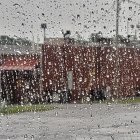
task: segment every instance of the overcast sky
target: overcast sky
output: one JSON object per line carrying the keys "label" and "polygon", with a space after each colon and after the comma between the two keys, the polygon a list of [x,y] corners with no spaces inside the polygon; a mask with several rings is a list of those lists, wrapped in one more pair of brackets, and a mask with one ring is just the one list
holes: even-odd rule
{"label": "overcast sky", "polygon": [[[115,21],[116,11],[115,13],[116,5],[115,0],[0,0],[0,9],[1,7],[0,14],[0,34],[3,35],[18,36],[23,37],[27,37],[31,40],[33,35],[36,42],[38,35],[41,43],[43,39],[43,33],[41,27],[40,29],[40,24],[45,22],[47,24],[46,37],[62,37],[61,31],[62,29],[67,30],[71,30],[73,36],[75,37],[75,32],[78,31],[83,37],[87,39],[91,33],[95,33],[102,30],[104,36],[111,36],[115,35]],[[140,20],[140,6],[137,4],[128,3],[127,0],[125,0],[127,2],[123,2],[124,0],[121,0],[120,23],[120,28],[119,32],[126,37],[127,30],[126,25],[127,27],[127,21],[128,17],[132,17],[132,21],[129,22],[129,26],[133,24],[136,25]],[[129,29],[129,34],[135,34],[135,29]],[[135,2],[140,4],[140,0],[131,0]],[[139,30],[136,34],[139,35]]]}

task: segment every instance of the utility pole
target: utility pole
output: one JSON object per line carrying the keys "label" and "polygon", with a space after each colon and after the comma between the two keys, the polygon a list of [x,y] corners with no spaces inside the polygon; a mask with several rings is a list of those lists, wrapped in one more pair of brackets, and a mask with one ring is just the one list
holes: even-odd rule
{"label": "utility pole", "polygon": [[41,27],[43,30],[44,31],[44,35],[43,46],[41,46],[40,53],[40,97],[42,94],[43,88],[43,84],[42,86],[43,83],[42,80],[43,82],[43,59],[42,61],[43,57],[43,48],[45,44],[46,33],[45,32],[47,27],[46,23],[42,23],[41,26]]}
{"label": "utility pole", "polygon": [[114,84],[115,89],[115,93],[118,98],[119,92],[119,85],[118,84],[119,80],[119,76],[118,78],[119,74],[119,55],[118,51],[119,39],[119,20],[120,6],[120,1],[118,0],[116,0],[116,40],[115,41],[116,45],[115,43],[116,48],[115,52],[116,50],[116,55],[115,64],[116,62],[115,67],[116,67],[115,70],[115,78],[114,83],[115,85]]}
{"label": "utility pole", "polygon": [[119,0],[116,0],[117,7],[116,10],[116,47],[118,47],[118,41],[119,37],[118,39],[119,31],[119,18],[120,8],[120,4]]}

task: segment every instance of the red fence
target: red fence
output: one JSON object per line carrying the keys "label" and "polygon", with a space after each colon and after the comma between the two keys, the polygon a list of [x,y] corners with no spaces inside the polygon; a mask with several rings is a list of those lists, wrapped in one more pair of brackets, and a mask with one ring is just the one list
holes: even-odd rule
{"label": "red fence", "polygon": [[82,91],[87,92],[92,89],[99,87],[100,88],[109,86],[111,88],[112,94],[115,94],[115,88],[117,83],[117,90],[120,96],[128,96],[133,94],[136,87],[140,87],[140,48],[118,48],[117,51],[115,47],[107,47],[99,46],[101,47],[85,46],[68,45],[64,46],[62,45],[60,46],[56,45],[50,46],[52,45],[44,45],[43,48],[43,74],[44,80],[43,82],[44,90],[49,89],[55,90],[62,89],[66,88],[68,85],[67,72],[72,71],[73,75],[73,82],[72,80],[73,87],[72,89],[74,98],[77,99],[78,95],[80,95]]}

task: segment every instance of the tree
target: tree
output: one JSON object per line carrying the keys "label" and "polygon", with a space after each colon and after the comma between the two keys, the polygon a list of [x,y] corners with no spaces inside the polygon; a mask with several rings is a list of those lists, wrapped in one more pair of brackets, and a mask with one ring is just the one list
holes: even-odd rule
{"label": "tree", "polygon": [[91,33],[89,40],[92,42],[99,42],[99,41],[102,37],[102,32],[100,31],[97,33]]}
{"label": "tree", "polygon": [[30,41],[26,39],[20,38],[15,38],[17,39],[13,38],[9,37],[10,36],[2,35],[4,36],[0,36],[0,44],[3,45],[20,45],[18,46],[22,45],[27,46],[31,46],[31,41]]}

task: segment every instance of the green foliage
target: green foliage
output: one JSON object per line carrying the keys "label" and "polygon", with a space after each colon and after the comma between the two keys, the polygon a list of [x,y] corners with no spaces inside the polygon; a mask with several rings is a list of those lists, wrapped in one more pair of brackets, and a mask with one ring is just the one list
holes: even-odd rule
{"label": "green foliage", "polygon": [[140,103],[140,98],[138,97],[127,97],[125,98],[121,98],[110,100],[106,100],[102,103],[110,103],[123,104],[135,104]]}
{"label": "green foliage", "polygon": [[91,33],[91,34],[89,38],[90,41],[93,42],[98,42],[98,41],[102,36],[102,32],[97,32],[99,33]]}
{"label": "green foliage", "polygon": [[130,98],[119,99],[118,102],[118,103],[129,104],[131,104],[140,103],[140,98],[138,97],[132,97]]}

